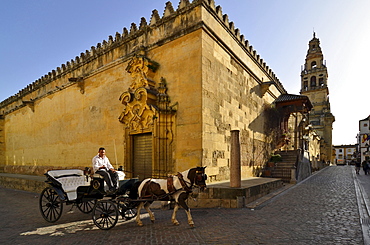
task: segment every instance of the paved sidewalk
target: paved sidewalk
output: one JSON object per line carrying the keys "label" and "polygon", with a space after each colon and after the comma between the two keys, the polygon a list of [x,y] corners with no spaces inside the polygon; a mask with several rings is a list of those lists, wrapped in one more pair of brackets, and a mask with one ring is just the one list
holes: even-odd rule
{"label": "paved sidewalk", "polygon": [[0,244],[83,244],[87,243],[92,244],[171,244],[295,244],[364,244],[361,226],[360,222],[361,218],[357,204],[356,189],[351,167],[340,167],[333,166],[325,169],[253,209],[224,209],[220,208],[208,209],[192,209],[195,228],[191,229],[187,224],[185,212],[180,209],[178,213],[179,226],[173,226],[170,221],[172,210],[155,210],[156,222],[152,224],[145,212],[142,218],[144,226],[139,228],[135,222],[124,222],[120,220],[114,228],[107,231],[103,231],[96,228],[91,220],[90,215],[83,214],[74,208],[72,213],[68,212],[72,206],[66,206],[60,220],[53,224],[48,223],[43,220],[38,210],[38,194],[8,189],[0,188],[0,211],[2,215],[0,221]]}
{"label": "paved sidewalk", "polygon": [[362,229],[364,241],[364,244],[370,244],[370,202],[369,198],[370,192],[370,176],[362,175],[363,174],[356,175],[354,169],[352,172],[353,174],[358,204]]}

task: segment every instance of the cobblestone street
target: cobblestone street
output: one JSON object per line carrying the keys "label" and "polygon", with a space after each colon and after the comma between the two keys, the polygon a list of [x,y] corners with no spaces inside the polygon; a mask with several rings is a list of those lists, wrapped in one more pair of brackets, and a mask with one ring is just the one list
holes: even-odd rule
{"label": "cobblestone street", "polygon": [[[356,193],[356,186],[357,180],[352,166],[332,166],[323,170],[268,201],[254,210],[246,209],[192,209],[195,228],[191,229],[187,224],[185,212],[180,209],[178,213],[179,226],[173,226],[170,221],[172,210],[154,210],[156,217],[156,222],[152,224],[145,212],[143,218],[144,227],[138,227],[135,222],[119,222],[113,229],[106,231],[100,230],[95,227],[89,215],[83,214],[74,208],[74,213],[68,212],[71,206],[65,206],[62,218],[54,224],[47,223],[42,218],[38,209],[38,194],[27,192],[0,188],[0,207],[1,217],[0,244],[143,244],[364,244],[361,226],[361,203],[359,208]],[[370,176],[360,176],[366,178]]]}

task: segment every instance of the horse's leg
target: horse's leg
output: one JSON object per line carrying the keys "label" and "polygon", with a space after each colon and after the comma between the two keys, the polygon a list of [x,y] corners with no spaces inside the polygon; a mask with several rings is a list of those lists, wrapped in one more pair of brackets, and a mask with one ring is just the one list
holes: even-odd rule
{"label": "horse's leg", "polygon": [[140,202],[140,203],[137,208],[137,212],[136,221],[138,225],[139,226],[143,226],[143,224],[140,218],[140,212],[144,204],[144,202]]}
{"label": "horse's leg", "polygon": [[194,223],[190,212],[190,208],[187,206],[186,201],[189,195],[190,194],[185,193],[181,193],[178,199],[178,203],[184,208],[187,215],[188,220],[188,224],[192,227],[194,227]]}
{"label": "horse's leg", "polygon": [[178,212],[179,206],[177,202],[176,201],[175,205],[171,220],[174,225],[179,225],[179,223],[176,218],[177,210]]}
{"label": "horse's leg", "polygon": [[191,215],[190,208],[186,209],[188,210],[185,209],[186,215],[187,213],[188,223],[190,226],[191,227],[193,228],[194,227],[194,223]]}
{"label": "horse's leg", "polygon": [[154,223],[155,219],[154,213],[149,209],[151,208],[149,208],[152,203],[153,202],[146,202],[144,206],[144,207],[149,214],[150,216],[151,222]]}

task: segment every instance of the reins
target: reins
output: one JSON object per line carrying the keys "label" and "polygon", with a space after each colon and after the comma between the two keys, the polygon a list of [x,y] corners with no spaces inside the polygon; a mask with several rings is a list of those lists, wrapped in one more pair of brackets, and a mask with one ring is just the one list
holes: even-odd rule
{"label": "reins", "polygon": [[[184,180],[183,176],[179,171],[177,175],[176,175],[178,178],[180,182],[182,187],[187,193],[191,193],[192,191],[192,183],[190,183]],[[191,185],[189,187],[187,184],[187,183]]]}
{"label": "reins", "polygon": [[[178,172],[175,176],[171,176],[169,175],[167,179],[167,193],[162,195],[158,195],[154,194],[150,183],[152,182],[152,178],[148,179],[148,181],[143,187],[142,193],[146,193],[148,191],[152,193],[150,196],[153,198],[154,197],[158,198],[158,199],[167,197],[172,195],[176,192],[180,190],[182,190],[186,192],[187,193],[191,193],[193,192],[193,188],[197,188],[201,189],[201,186],[198,184],[199,178],[203,178],[203,175],[201,171],[196,171],[196,173],[193,180],[192,181],[192,177],[188,176],[188,181],[184,179],[184,177],[182,173]],[[177,189],[174,185],[174,180],[172,179],[176,176],[177,177],[181,185],[181,189]]]}

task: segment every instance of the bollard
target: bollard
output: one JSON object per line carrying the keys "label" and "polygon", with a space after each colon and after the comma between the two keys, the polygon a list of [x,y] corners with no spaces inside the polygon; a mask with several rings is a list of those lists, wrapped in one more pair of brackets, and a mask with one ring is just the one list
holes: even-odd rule
{"label": "bollard", "polygon": [[231,138],[230,167],[230,187],[240,188],[241,186],[241,171],[240,152],[239,131],[240,130],[232,130],[231,133]]}

